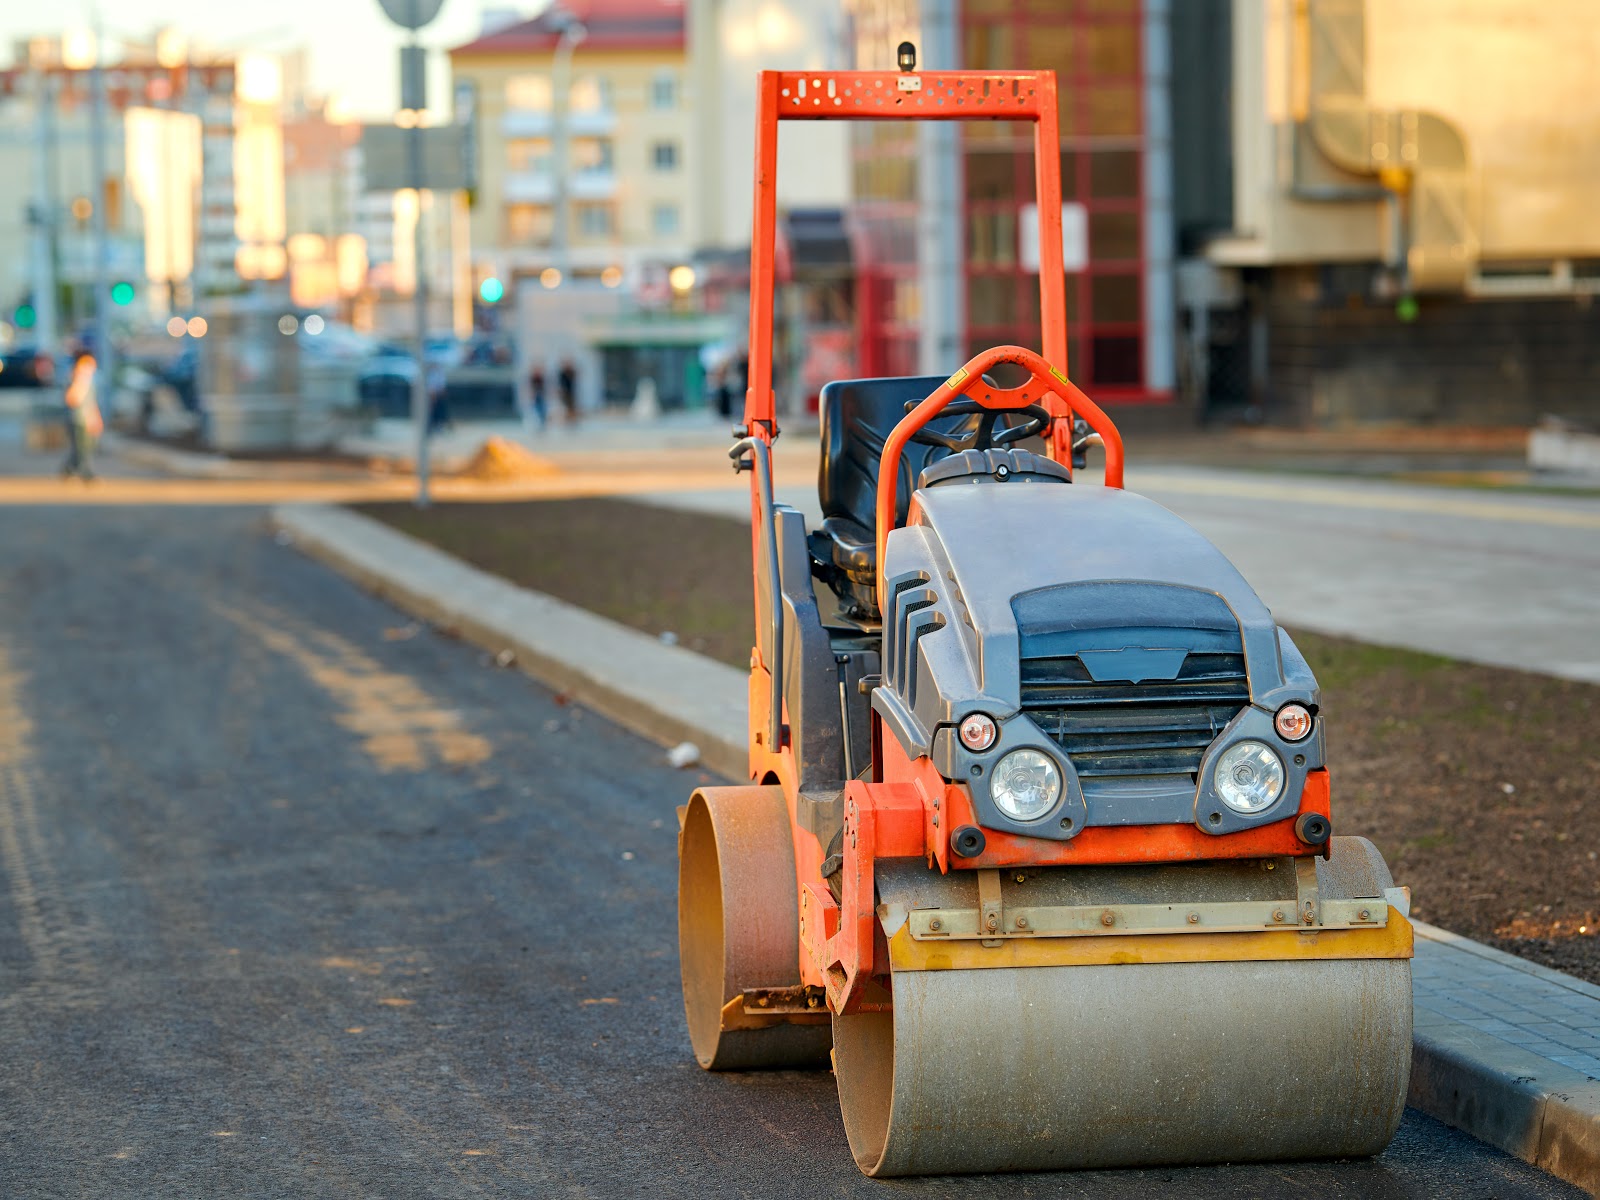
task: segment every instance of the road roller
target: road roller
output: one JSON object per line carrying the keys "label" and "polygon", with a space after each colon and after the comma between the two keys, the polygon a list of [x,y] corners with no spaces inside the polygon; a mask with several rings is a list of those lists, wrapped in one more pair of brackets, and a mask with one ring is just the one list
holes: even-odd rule
{"label": "road roller", "polygon": [[[755,635],[749,668],[749,779],[736,786],[699,788],[679,811],[679,939],[687,1026],[696,1060],[710,1071],[833,1066],[851,1155],[869,1177],[1375,1155],[1392,1139],[1405,1107],[1411,1049],[1410,900],[1367,839],[1334,835],[1318,682],[1289,635],[1225,556],[1175,515],[1124,488],[1124,444],[1112,420],[1068,378],[1055,80],[1052,73],[917,72],[904,53],[898,72],[762,72],[759,82],[749,390],[732,460],[751,480]],[[777,129],[785,119],[1029,120],[1035,135],[1042,351],[1007,345],[982,352],[948,376],[838,380],[821,392],[820,525],[773,498],[772,337]]]}

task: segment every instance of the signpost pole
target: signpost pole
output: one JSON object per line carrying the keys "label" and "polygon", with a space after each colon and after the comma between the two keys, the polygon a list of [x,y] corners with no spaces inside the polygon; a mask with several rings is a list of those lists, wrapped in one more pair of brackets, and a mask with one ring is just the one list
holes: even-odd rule
{"label": "signpost pole", "polygon": [[401,57],[401,108],[410,110],[414,118],[407,137],[409,182],[416,199],[416,221],[413,233],[413,258],[415,269],[415,353],[417,373],[413,388],[413,410],[417,441],[416,471],[418,487],[415,503],[418,508],[429,507],[429,434],[430,400],[427,376],[426,345],[429,288],[425,260],[423,185],[425,181],[424,155],[425,79],[423,69],[423,51],[416,41],[416,32],[435,19],[444,0],[378,0],[390,21],[413,34]]}
{"label": "signpost pole", "polygon": [[42,353],[54,355],[57,349],[57,311],[58,289],[56,274],[54,167],[54,125],[53,114],[55,83],[47,71],[35,67],[33,74],[36,107],[35,178],[34,202],[29,209],[29,221],[32,238],[32,298],[35,311],[35,340]]}
{"label": "signpost pole", "polygon": [[416,378],[413,389],[413,409],[417,442],[416,465],[417,491],[415,503],[420,510],[429,507],[429,430],[431,401],[426,358],[426,345],[428,318],[428,277],[426,268],[423,194],[424,172],[423,132],[422,119],[425,112],[419,107],[415,112],[416,122],[409,131],[408,138],[411,180],[416,202],[416,220],[413,231]]}
{"label": "signpost pole", "polygon": [[94,37],[94,57],[90,77],[92,103],[90,118],[91,189],[94,250],[93,255],[93,351],[98,361],[99,390],[107,411],[114,405],[115,355],[111,340],[110,305],[110,230],[107,203],[109,196],[107,158],[107,102],[105,72],[103,66],[106,51],[103,26],[96,5],[92,10]]}

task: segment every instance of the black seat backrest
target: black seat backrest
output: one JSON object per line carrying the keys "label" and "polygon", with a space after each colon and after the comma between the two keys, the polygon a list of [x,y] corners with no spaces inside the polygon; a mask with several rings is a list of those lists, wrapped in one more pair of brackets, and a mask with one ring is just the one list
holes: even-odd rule
{"label": "black seat backrest", "polygon": [[[906,402],[923,400],[945,381],[940,375],[834,381],[825,385],[820,395],[822,453],[819,474],[819,499],[824,518],[845,517],[874,532],[879,467],[884,444],[896,425],[907,415]],[[910,442],[902,453],[898,481],[896,524],[904,523],[913,489],[923,468],[951,453],[943,448]],[[979,416],[936,417],[928,427],[941,433],[959,435],[976,428]]]}

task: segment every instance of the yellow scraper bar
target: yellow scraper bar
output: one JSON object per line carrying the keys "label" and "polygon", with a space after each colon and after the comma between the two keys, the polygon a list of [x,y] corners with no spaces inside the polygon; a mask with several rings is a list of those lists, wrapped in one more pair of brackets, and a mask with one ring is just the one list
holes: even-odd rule
{"label": "yellow scraper bar", "polygon": [[1390,905],[1386,926],[1375,928],[1268,930],[1257,932],[1150,934],[1121,936],[1008,938],[998,945],[986,946],[977,941],[932,942],[915,940],[905,925],[889,941],[891,965],[895,971],[933,971],[1017,967],[1334,959],[1410,959],[1413,955],[1413,930],[1407,919]]}

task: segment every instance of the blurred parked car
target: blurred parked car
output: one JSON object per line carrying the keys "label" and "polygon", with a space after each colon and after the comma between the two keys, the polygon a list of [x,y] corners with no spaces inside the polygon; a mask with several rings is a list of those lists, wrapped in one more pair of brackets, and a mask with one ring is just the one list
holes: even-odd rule
{"label": "blurred parked car", "polygon": [[448,368],[458,365],[463,359],[464,347],[462,342],[452,334],[434,334],[424,339],[424,358],[429,365],[438,364]]}
{"label": "blurred parked car", "polygon": [[296,340],[301,353],[316,361],[335,361],[353,363],[370,358],[379,346],[373,338],[343,323],[323,319],[317,314],[312,314],[316,322],[309,317],[301,323]]}
{"label": "blurred parked car", "polygon": [[456,419],[505,419],[516,417],[516,381],[514,345],[507,335],[477,335],[464,345],[460,363],[446,374],[446,400],[451,416]]}
{"label": "blurred parked car", "polygon": [[[504,419],[516,416],[514,358],[511,341],[506,337],[478,336],[464,343],[449,335],[432,335],[424,341],[424,359],[429,366],[440,365],[446,369],[445,403],[452,419]],[[412,414],[412,389],[418,373],[411,343],[383,342],[362,365],[357,387],[363,400],[383,418],[409,418]]]}
{"label": "blurred parked car", "polygon": [[412,390],[418,374],[415,359],[406,348],[391,344],[381,344],[375,353],[362,364],[357,380],[358,394],[365,405],[375,410],[381,418],[408,418],[412,411]]}
{"label": "blurred parked car", "polygon": [[53,380],[54,374],[53,364],[48,356],[42,355],[37,347],[32,345],[18,345],[0,352],[0,388],[33,388],[49,386]]}

